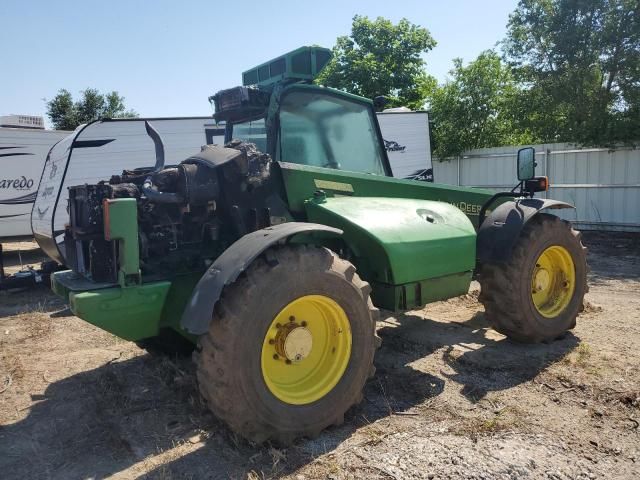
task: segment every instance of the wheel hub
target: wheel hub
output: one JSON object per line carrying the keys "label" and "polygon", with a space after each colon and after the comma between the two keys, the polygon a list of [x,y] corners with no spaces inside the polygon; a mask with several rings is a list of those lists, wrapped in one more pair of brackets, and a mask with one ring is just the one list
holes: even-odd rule
{"label": "wheel hub", "polygon": [[310,330],[305,327],[300,326],[296,326],[283,336],[284,338],[278,339],[276,342],[276,349],[282,357],[283,356],[293,362],[298,362],[305,359],[311,353],[313,342],[313,338]]}
{"label": "wheel hub", "polygon": [[548,271],[543,268],[539,268],[535,274],[534,283],[535,287],[534,289],[536,292],[546,290],[549,286],[551,277]]}
{"label": "wheel hub", "polygon": [[296,323],[295,318],[293,315],[285,325],[277,324],[277,332],[272,342],[278,358],[284,358],[287,364],[294,362],[299,362],[308,357],[312,350],[313,342],[313,334],[307,327],[307,322]]}

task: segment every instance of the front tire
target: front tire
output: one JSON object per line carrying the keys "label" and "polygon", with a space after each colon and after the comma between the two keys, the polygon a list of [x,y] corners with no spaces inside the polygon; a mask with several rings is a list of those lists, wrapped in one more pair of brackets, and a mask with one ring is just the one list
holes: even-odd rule
{"label": "front tire", "polygon": [[576,326],[576,318],[582,307],[584,295],[588,290],[587,278],[586,248],[582,245],[579,232],[572,229],[569,223],[555,216],[542,213],[537,215],[525,225],[514,247],[509,262],[498,264],[484,264],[480,266],[479,279],[481,286],[480,302],[484,305],[486,317],[494,329],[514,340],[525,343],[534,343],[553,340]]}
{"label": "front tire", "polygon": [[225,421],[235,432],[251,441],[262,442],[270,439],[286,445],[299,436],[314,436],[328,426],[342,423],[345,411],[361,400],[363,385],[374,372],[373,357],[377,342],[374,325],[378,315],[369,298],[370,286],[356,275],[354,266],[327,249],[303,246],[290,246],[271,249],[253,263],[235,283],[226,287],[218,304],[208,332],[200,338],[198,351],[194,354],[200,391],[214,414]]}

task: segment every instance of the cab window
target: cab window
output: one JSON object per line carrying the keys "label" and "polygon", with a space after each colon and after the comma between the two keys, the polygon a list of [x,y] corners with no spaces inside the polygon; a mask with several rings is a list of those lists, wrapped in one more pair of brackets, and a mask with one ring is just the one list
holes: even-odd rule
{"label": "cab window", "polygon": [[385,175],[382,150],[377,135],[373,110],[369,105],[323,92],[292,91],[283,97],[280,107],[279,135],[275,158],[280,161],[380,175]]}

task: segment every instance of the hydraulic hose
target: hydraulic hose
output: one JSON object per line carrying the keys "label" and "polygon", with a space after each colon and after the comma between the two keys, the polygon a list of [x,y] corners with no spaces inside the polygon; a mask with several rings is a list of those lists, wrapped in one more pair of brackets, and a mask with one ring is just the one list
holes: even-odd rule
{"label": "hydraulic hose", "polygon": [[183,203],[183,198],[176,193],[162,192],[158,191],[153,184],[152,175],[150,175],[143,181],[142,191],[147,198],[151,201],[158,203]]}

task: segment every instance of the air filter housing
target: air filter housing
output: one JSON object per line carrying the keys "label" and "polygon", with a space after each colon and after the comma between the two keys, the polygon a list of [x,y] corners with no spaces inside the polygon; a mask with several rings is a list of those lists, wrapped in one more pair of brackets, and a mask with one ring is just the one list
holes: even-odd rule
{"label": "air filter housing", "polygon": [[332,58],[332,54],[331,50],[325,48],[314,46],[304,46],[276,58],[244,72],[243,73],[243,85],[247,86],[251,85],[266,86],[285,79],[313,81]]}

